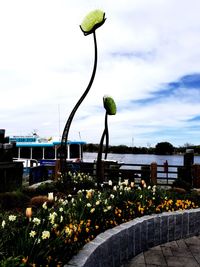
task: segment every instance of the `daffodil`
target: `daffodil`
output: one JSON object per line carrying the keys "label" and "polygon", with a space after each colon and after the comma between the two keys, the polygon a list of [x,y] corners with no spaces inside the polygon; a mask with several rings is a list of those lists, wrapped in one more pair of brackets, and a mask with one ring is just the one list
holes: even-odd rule
{"label": "daffodil", "polygon": [[29,234],[30,237],[34,238],[36,234],[36,231],[31,230],[31,232]]}
{"label": "daffodil", "polygon": [[99,205],[100,203],[100,201],[98,199],[96,202],[96,205]]}
{"label": "daffodil", "polygon": [[55,212],[51,213],[49,215],[49,221],[52,223],[50,224],[54,224],[55,220],[55,218],[57,215],[57,213]]}
{"label": "daffodil", "polygon": [[72,231],[67,225],[65,228],[65,232],[69,237],[70,235],[71,237]]}
{"label": "daffodil", "polygon": [[44,202],[42,206],[44,208],[42,209],[47,209],[47,202]]}
{"label": "daffodil", "polygon": [[40,219],[35,217],[34,219],[33,217],[33,222],[35,225],[39,225],[41,222],[41,220]]}
{"label": "daffodil", "polygon": [[2,223],[2,228],[4,228],[6,224],[5,220],[3,220]]}
{"label": "daffodil", "polygon": [[50,237],[50,232],[48,231],[43,231],[42,234],[42,239],[44,240],[45,239],[49,239]]}
{"label": "daffodil", "polygon": [[95,209],[96,208],[92,208],[90,211],[90,213],[94,213]]}
{"label": "daffodil", "polygon": [[16,220],[16,216],[14,215],[9,215],[8,220],[11,221],[15,221]]}

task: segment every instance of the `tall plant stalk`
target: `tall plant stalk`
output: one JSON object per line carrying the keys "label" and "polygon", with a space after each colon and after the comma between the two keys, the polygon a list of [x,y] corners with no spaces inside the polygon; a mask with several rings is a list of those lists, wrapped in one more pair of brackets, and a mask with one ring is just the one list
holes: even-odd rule
{"label": "tall plant stalk", "polygon": [[105,96],[104,95],[103,100],[104,107],[106,111],[105,116],[104,129],[100,142],[99,149],[97,157],[96,169],[96,173],[98,185],[99,187],[102,182],[103,184],[104,176],[104,172],[103,167],[104,169],[104,164],[102,161],[103,147],[104,139],[106,139],[105,150],[105,154],[104,159],[106,160],[107,158],[109,142],[108,120],[108,115],[115,115],[116,113],[116,105],[113,99],[109,96]]}
{"label": "tall plant stalk", "polygon": [[93,83],[95,77],[97,66],[97,60],[98,56],[97,43],[95,31],[93,32],[94,48],[94,62],[92,74],[90,80],[86,89],[74,107],[69,116],[67,121],[62,135],[61,144],[61,172],[63,175],[66,169],[65,166],[66,166],[67,152],[67,143],[69,132],[70,127],[73,119],[76,112],[88,93]]}
{"label": "tall plant stalk", "polygon": [[104,156],[105,161],[107,158],[108,149],[109,141],[108,123],[108,114],[106,111],[105,118],[105,125],[103,133],[100,141],[98,154],[97,156],[97,160],[96,173],[97,177],[98,185],[103,182],[103,173],[104,175],[102,168],[103,167],[102,164],[103,145],[105,137],[106,137],[105,158]]}

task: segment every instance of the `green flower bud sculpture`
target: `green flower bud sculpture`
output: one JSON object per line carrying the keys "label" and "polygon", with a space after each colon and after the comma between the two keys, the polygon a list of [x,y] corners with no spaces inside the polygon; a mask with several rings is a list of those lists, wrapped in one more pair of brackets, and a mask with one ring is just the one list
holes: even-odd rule
{"label": "green flower bud sculpture", "polygon": [[106,144],[105,155],[105,159],[107,159],[108,146],[109,140],[109,135],[108,131],[107,116],[110,115],[115,115],[116,113],[116,105],[113,99],[109,96],[105,95],[103,99],[103,101],[104,107],[106,111],[105,118],[105,130]]}
{"label": "green flower bud sculpture", "polygon": [[105,110],[106,110],[105,117],[105,125],[103,133],[101,139],[99,147],[99,150],[97,158],[97,177],[98,185],[103,182],[103,178],[102,165],[102,160],[103,146],[104,140],[106,137],[105,155],[104,159],[106,160],[107,158],[109,142],[109,138],[108,123],[108,115],[115,115],[117,110],[116,105],[113,99],[109,96],[104,96],[103,98],[103,102]]}
{"label": "green flower bud sculpture", "polygon": [[84,35],[88,35],[92,33],[98,28],[102,25],[104,24],[105,20],[105,13],[103,11],[99,10],[95,10],[91,12],[85,17],[85,18],[80,26],[81,30],[83,31]]}
{"label": "green flower bud sculpture", "polygon": [[63,174],[67,171],[66,167],[67,151],[66,145],[67,145],[68,136],[70,127],[74,116],[77,110],[84,99],[88,93],[93,83],[95,77],[97,66],[97,44],[95,30],[105,23],[105,14],[103,11],[99,10],[94,10],[87,15],[80,26],[80,27],[84,34],[85,35],[93,34],[94,44],[94,62],[92,74],[90,80],[86,89],[71,112],[69,116],[62,134],[61,145],[60,161],[61,173]]}
{"label": "green flower bud sculpture", "polygon": [[117,110],[116,107],[116,105],[114,101],[111,97],[106,95],[103,99],[104,107],[105,108],[108,115],[115,115]]}

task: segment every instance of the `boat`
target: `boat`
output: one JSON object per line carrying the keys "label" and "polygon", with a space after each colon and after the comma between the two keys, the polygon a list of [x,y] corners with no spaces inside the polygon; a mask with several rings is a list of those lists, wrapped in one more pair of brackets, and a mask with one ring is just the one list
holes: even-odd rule
{"label": "boat", "polygon": [[[24,165],[24,168],[28,168],[33,167],[40,165],[49,166],[55,166],[56,163],[60,158],[61,141],[51,138],[41,138],[37,135],[32,135],[28,136],[9,136],[9,143],[13,144],[13,161],[22,161]],[[72,141],[68,140],[66,145],[67,153],[67,162],[82,162],[83,158],[83,145],[87,143],[83,141]]]}

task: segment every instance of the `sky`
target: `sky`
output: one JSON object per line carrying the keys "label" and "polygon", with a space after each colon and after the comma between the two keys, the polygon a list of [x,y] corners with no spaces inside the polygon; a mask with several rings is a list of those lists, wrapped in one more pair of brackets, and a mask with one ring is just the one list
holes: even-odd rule
{"label": "sky", "polygon": [[92,10],[99,9],[105,12],[106,22],[96,32],[98,51],[98,59],[97,70],[94,82],[88,94],[74,116],[69,133],[69,140],[81,140],[90,143],[99,143],[104,129],[105,110],[103,106],[103,95],[110,95],[115,101],[117,108],[116,116],[108,116],[110,145],[144,146],[153,147],[159,142],[169,142],[175,146],[182,146],[186,144],[200,145],[200,18],[199,14],[200,6],[200,0],[86,0],[53,0],[0,0],[0,129],[6,129],[6,136],[19,135],[28,135],[35,131],[42,137],[50,137],[59,138],[62,134],[66,122],[73,108],[87,87],[92,73],[94,57],[94,44],[92,35],[84,36],[79,26],[87,14]]}

